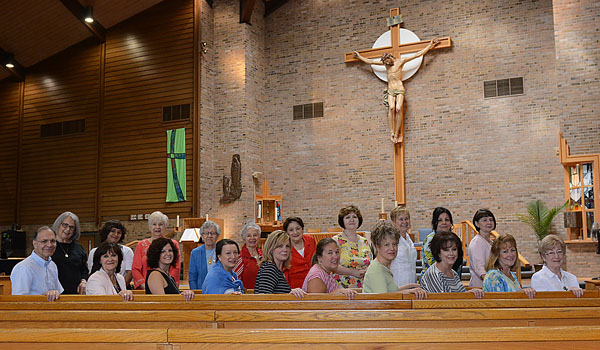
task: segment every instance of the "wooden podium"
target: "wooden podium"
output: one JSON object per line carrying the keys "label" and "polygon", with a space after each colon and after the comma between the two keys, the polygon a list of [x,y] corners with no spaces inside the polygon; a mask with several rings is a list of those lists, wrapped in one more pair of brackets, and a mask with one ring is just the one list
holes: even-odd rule
{"label": "wooden podium", "polygon": [[[184,218],[183,221],[182,232],[189,228],[197,228],[198,239],[197,241],[191,240],[182,240],[180,245],[181,253],[181,260],[183,264],[183,276],[189,280],[188,272],[189,268],[189,257],[193,249],[203,244],[201,241],[199,229],[206,220],[206,218]],[[221,229],[221,236],[217,239],[223,238],[224,232],[224,219],[208,218],[208,220],[212,221],[219,225]]]}

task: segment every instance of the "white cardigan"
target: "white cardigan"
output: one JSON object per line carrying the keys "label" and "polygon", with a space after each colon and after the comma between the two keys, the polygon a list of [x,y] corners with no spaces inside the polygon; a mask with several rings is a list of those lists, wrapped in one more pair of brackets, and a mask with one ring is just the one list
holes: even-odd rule
{"label": "white cardigan", "polygon": [[[89,277],[86,287],[86,295],[113,295],[117,294],[117,293],[107,273],[101,268]],[[122,290],[126,290],[125,284],[125,280],[123,276],[117,273],[115,275],[119,286]]]}

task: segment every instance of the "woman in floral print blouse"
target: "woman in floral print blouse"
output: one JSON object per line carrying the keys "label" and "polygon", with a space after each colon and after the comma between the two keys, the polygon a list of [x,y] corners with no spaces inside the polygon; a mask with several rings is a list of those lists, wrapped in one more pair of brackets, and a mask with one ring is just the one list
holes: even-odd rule
{"label": "woman in floral print blouse", "polygon": [[334,278],[342,288],[362,288],[363,278],[367,268],[373,258],[372,252],[366,239],[356,233],[357,229],[361,226],[363,219],[359,209],[352,204],[341,209],[338,216],[338,223],[343,229],[342,233],[333,237],[340,247],[340,262],[335,274]]}

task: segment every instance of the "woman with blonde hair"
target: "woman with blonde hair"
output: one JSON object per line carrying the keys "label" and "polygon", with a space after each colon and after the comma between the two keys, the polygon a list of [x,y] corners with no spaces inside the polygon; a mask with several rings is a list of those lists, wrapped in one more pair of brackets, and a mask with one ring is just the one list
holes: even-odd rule
{"label": "woman with blonde hair", "polygon": [[411,225],[410,220],[410,214],[407,208],[401,207],[395,207],[390,213],[390,220],[396,227],[400,234],[398,244],[397,257],[391,262],[390,269],[397,285],[403,285],[411,283],[416,283],[416,268],[417,252],[413,242],[408,233]]}
{"label": "woman with blonde hair", "polygon": [[301,288],[291,289],[284,273],[289,270],[291,259],[291,241],[287,232],[281,230],[277,230],[269,234],[263,249],[263,256],[260,267],[258,271],[254,292],[256,294],[285,294],[289,293],[294,295],[301,300],[306,294]]}

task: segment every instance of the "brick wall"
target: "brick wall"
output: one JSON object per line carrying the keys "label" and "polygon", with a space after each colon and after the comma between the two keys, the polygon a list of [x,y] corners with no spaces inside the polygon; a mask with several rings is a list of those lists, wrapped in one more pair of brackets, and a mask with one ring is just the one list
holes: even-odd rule
{"label": "brick wall", "polygon": [[[556,106],[561,120],[560,129],[570,146],[571,155],[600,153],[600,115],[597,106],[597,102],[600,98],[600,72],[598,64],[600,60],[600,46],[598,42],[598,34],[600,30],[600,5],[598,1],[584,0],[553,0],[554,20],[557,95],[553,98],[557,100]],[[576,244],[568,246],[568,266],[570,270],[581,276],[600,276],[600,256],[595,254],[597,248],[593,245],[586,245]]]}
{"label": "brick wall", "polygon": [[[549,205],[560,205],[563,197],[562,169],[556,154],[557,134],[565,125],[557,81],[563,74],[556,59],[553,5],[551,1],[522,2],[518,1],[412,1],[401,5],[405,26],[424,40],[439,36],[452,36],[453,48],[429,52],[418,74],[407,81],[406,142],[406,194],[414,229],[430,227],[431,213],[435,206],[445,206],[453,212],[455,221],[470,219],[479,207],[491,208],[498,220],[498,231],[515,235],[524,256],[537,263],[536,242],[531,231],[517,220],[515,214],[524,212],[528,201],[541,199]],[[388,212],[393,206],[393,164],[382,94],[386,84],[375,78],[366,64],[344,64],[343,53],[368,48],[384,30],[390,8],[399,6],[396,1],[365,2],[289,1],[266,19],[265,50],[268,70],[266,84],[268,91],[265,102],[265,175],[269,176],[272,193],[284,195],[284,216],[300,215],[311,229],[337,226],[336,214],[341,206],[352,203],[360,207],[365,218],[364,229],[374,226],[382,197]],[[525,94],[521,96],[483,99],[483,80],[524,77]],[[292,120],[292,105],[324,101],[325,118],[297,121]],[[600,275],[600,268],[581,269],[569,266],[575,274]],[[584,18],[591,24],[598,16],[597,6],[581,5],[596,12]],[[596,146],[600,138],[597,132],[588,136]],[[565,236],[558,218],[553,228]],[[596,73],[590,86],[598,87]],[[580,104],[595,105],[582,97]],[[593,39],[593,34],[580,34]]]}

